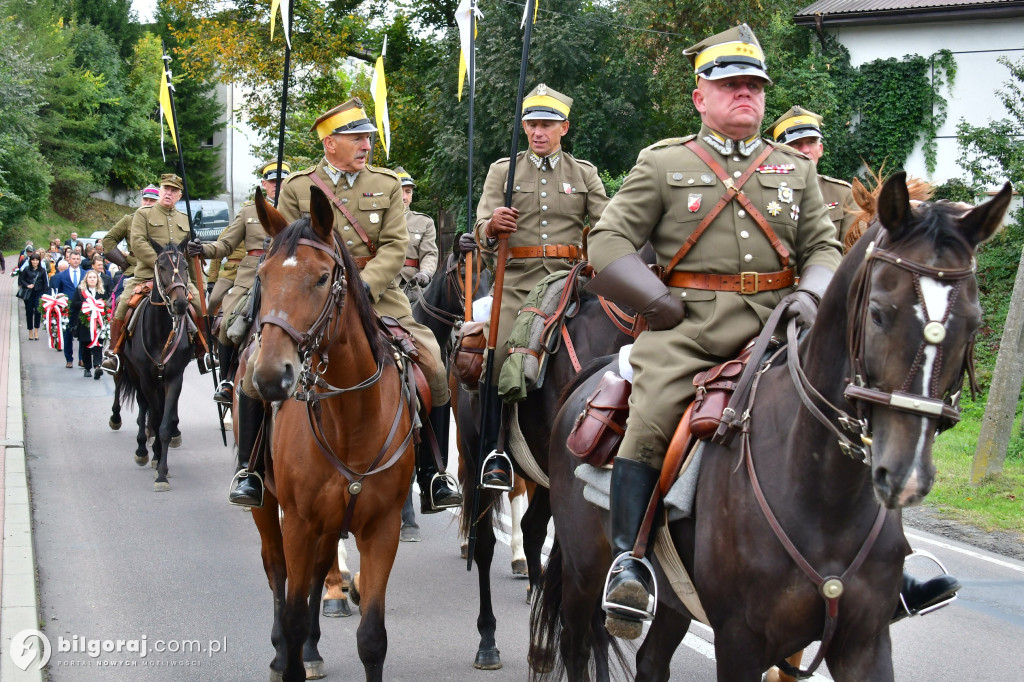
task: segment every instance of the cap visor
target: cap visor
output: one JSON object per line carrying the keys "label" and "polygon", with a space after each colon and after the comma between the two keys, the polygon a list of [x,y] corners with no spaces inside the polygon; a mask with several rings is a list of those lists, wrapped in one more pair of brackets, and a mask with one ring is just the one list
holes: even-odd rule
{"label": "cap visor", "polygon": [[788,145],[798,140],[808,138],[820,138],[824,137],[818,132],[813,130],[804,130],[788,135],[786,135],[782,141],[783,143]]}
{"label": "cap visor", "polygon": [[774,83],[771,79],[762,69],[752,66],[740,64],[731,64],[729,65],[717,66],[705,74],[699,74],[699,77],[709,80],[718,80],[726,78],[741,76],[749,76],[762,78],[770,84]]}
{"label": "cap visor", "polygon": [[527,113],[522,116],[522,121],[533,120],[543,120],[566,121],[567,118],[556,113],[548,111],[535,111]]}
{"label": "cap visor", "polygon": [[377,128],[372,124],[368,122],[359,124],[349,128],[334,130],[332,134],[361,134],[365,133],[376,132]]}

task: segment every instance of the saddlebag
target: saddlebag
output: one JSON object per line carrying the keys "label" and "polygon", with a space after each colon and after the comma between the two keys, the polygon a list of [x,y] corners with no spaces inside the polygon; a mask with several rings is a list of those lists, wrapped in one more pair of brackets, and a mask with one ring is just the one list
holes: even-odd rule
{"label": "saddlebag", "polygon": [[485,322],[468,321],[463,324],[458,332],[450,364],[451,373],[467,391],[477,391],[482,372],[484,353],[486,347]]}
{"label": "saddlebag", "polygon": [[721,423],[724,410],[728,405],[742,373],[752,354],[756,338],[744,347],[738,357],[696,375],[693,381],[696,391],[691,414],[690,427],[691,434],[698,439],[707,440],[713,436]]}
{"label": "saddlebag", "polygon": [[631,392],[631,384],[620,376],[611,371],[606,371],[594,392],[587,400],[584,408],[577,418],[567,441],[567,446],[571,452],[585,463],[598,467],[606,465],[615,455],[624,435],[626,420],[628,413],[628,399]]}

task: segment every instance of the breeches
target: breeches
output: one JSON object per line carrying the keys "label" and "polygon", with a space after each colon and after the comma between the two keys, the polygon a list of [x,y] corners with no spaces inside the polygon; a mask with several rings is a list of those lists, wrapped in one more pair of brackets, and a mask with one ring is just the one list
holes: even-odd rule
{"label": "breeches", "polygon": [[[215,283],[208,300],[208,310],[216,310],[220,304],[224,301],[224,297],[234,284],[234,280],[228,279],[224,277],[219,277]],[[225,309],[225,314],[231,313],[231,309]]]}
{"label": "breeches", "polygon": [[[227,279],[227,285],[224,292],[221,294],[223,298],[221,311],[223,315],[218,334],[218,341],[225,345],[234,345],[232,341],[227,337],[228,325],[228,319],[241,297],[247,293],[250,289],[244,287],[232,286],[233,282]],[[213,298],[217,293],[217,289],[223,280],[218,279],[211,297],[211,307]]]}

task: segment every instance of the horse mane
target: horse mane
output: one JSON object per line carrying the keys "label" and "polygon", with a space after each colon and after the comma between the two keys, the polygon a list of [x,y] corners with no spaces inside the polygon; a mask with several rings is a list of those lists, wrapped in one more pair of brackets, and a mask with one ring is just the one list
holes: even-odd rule
{"label": "horse mane", "polygon": [[[858,208],[850,212],[854,217],[854,223],[845,237],[843,246],[844,252],[848,252],[856,241],[861,237],[875,219],[877,214],[877,201],[885,181],[891,174],[886,174],[884,165],[876,172],[868,166],[866,179],[871,190],[858,178],[854,178],[852,183],[855,202]],[[911,200],[922,201],[929,201],[934,191],[934,186],[922,179],[908,176],[907,183],[908,192]]]}
{"label": "horse mane", "polygon": [[[390,356],[382,333],[377,323],[377,317],[359,276],[359,269],[353,258],[341,240],[335,238],[335,243],[339,250],[345,266],[347,295],[346,302],[356,306],[360,321],[374,357],[380,363],[386,362]],[[287,257],[293,257],[301,239],[321,241],[314,231],[309,216],[303,216],[274,237],[268,256],[272,256],[283,250]]]}

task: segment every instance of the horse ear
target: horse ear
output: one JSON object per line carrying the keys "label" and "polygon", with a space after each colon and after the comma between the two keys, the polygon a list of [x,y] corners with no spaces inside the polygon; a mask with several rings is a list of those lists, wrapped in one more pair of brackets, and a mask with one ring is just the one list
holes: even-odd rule
{"label": "horse ear", "polygon": [[965,237],[972,246],[976,246],[990,238],[1002,225],[1004,216],[1007,210],[1012,197],[1012,184],[1007,182],[995,197],[968,212],[959,219],[959,226]]}
{"label": "horse ear", "polygon": [[288,226],[288,222],[280,212],[269,203],[265,199],[261,188],[257,187],[254,198],[257,214],[261,224],[266,231],[271,237],[275,237]]}
{"label": "horse ear", "polygon": [[899,171],[891,176],[884,184],[878,198],[877,205],[877,212],[879,219],[894,241],[898,240],[910,212],[910,204],[909,195],[906,184],[906,171]]}
{"label": "horse ear", "polygon": [[859,178],[854,178],[852,182],[852,191],[854,200],[860,208],[871,215],[875,215],[875,199],[863,184]]}
{"label": "horse ear", "polygon": [[186,245],[189,241],[189,237],[185,237],[184,239],[180,241],[177,245],[177,249],[180,251],[184,252],[185,250]]}
{"label": "horse ear", "polygon": [[333,209],[329,200],[323,192],[315,186],[310,188],[310,215],[311,223],[315,233],[321,241],[329,244],[331,239],[333,229],[334,221]]}
{"label": "horse ear", "polygon": [[156,253],[160,253],[163,250],[164,246],[156,242],[151,238],[149,240],[150,244]]}

